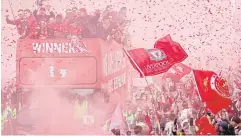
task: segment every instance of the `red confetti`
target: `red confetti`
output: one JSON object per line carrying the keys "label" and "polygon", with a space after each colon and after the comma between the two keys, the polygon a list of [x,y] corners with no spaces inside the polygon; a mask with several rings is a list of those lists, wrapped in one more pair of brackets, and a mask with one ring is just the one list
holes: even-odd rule
{"label": "red confetti", "polygon": [[212,14],[211,10],[209,9],[208,13],[209,11],[209,14]]}

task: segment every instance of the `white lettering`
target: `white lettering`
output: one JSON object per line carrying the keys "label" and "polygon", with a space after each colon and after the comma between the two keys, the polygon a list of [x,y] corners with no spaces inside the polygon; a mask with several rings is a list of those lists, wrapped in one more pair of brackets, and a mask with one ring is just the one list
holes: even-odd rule
{"label": "white lettering", "polygon": [[50,43],[46,43],[46,47],[45,45],[46,49],[46,53],[51,52],[49,53],[53,53],[54,49],[53,47],[53,43],[48,44]]}
{"label": "white lettering", "polygon": [[41,52],[45,53],[46,49],[46,47],[44,43],[42,44],[41,45]]}
{"label": "white lettering", "polygon": [[68,49],[68,42],[66,45],[66,43],[62,45],[62,52],[64,53],[68,53],[67,47]]}
{"label": "white lettering", "polygon": [[123,59],[122,54],[120,51],[117,51],[115,55],[115,61],[116,59],[115,68],[115,72],[120,71],[122,68],[122,64],[120,63],[124,62],[121,60]]}
{"label": "white lettering", "polygon": [[88,51],[86,45],[84,44],[73,45],[70,43],[49,43],[45,42],[47,43],[32,43],[32,48],[34,53],[56,53],[54,52],[61,53],[81,53],[86,52]]}
{"label": "white lettering", "polygon": [[113,80],[109,80],[108,83],[108,91],[111,92],[112,92],[114,87],[113,86]]}
{"label": "white lettering", "polygon": [[74,44],[73,46],[70,42],[69,45],[69,53],[75,53],[75,51]]}
{"label": "white lettering", "polygon": [[114,60],[113,59],[113,55],[114,54],[110,53],[108,55],[108,75],[113,74],[113,62]]}
{"label": "white lettering", "polygon": [[107,72],[108,66],[108,61],[107,56],[106,54],[103,58],[102,62],[103,66],[103,75],[106,76],[108,75],[108,70]]}
{"label": "white lettering", "polygon": [[[56,70],[60,73],[61,78],[62,78],[66,77],[68,70],[66,69],[58,69],[60,70]],[[54,66],[50,66],[49,69],[49,71],[50,77],[54,78],[55,76],[55,67]]]}
{"label": "white lettering", "polygon": [[54,74],[55,70],[54,66],[51,66],[49,67],[50,77],[55,77],[55,72]]}
{"label": "white lettering", "polygon": [[41,48],[41,44],[35,43],[37,44],[33,43],[32,44],[33,52],[36,53],[40,53]]}
{"label": "white lettering", "polygon": [[122,61],[123,59],[121,66],[122,64],[122,69],[126,68],[127,65],[126,64],[127,59],[124,52],[122,50]]}
{"label": "white lettering", "polygon": [[86,46],[85,42],[80,42],[81,47],[86,48],[87,48],[87,44]]}
{"label": "white lettering", "polygon": [[61,43],[57,44],[59,43],[54,43],[54,51],[58,51],[56,52],[61,53],[61,52],[62,46],[61,48],[62,44]]}
{"label": "white lettering", "polygon": [[80,46],[76,46],[77,49],[81,52],[86,52],[88,51],[84,48]]}
{"label": "white lettering", "polygon": [[[107,72],[103,75],[107,76],[122,70],[122,69],[126,68],[126,60],[125,55],[122,50],[118,50],[120,51],[111,52],[107,54],[102,58],[103,64],[103,71],[105,71]],[[108,64],[105,64],[106,63]]]}
{"label": "white lettering", "polygon": [[126,73],[123,74],[119,76],[114,78],[113,81],[113,87],[115,91],[117,89],[120,88],[126,84]]}
{"label": "white lettering", "polygon": [[60,69],[59,71],[61,75],[62,79],[64,77],[66,77],[67,71],[67,69]]}
{"label": "white lettering", "polygon": [[145,68],[147,71],[148,72],[157,71],[165,69],[169,66],[169,62],[167,61],[164,61],[160,62],[153,64],[145,66]]}

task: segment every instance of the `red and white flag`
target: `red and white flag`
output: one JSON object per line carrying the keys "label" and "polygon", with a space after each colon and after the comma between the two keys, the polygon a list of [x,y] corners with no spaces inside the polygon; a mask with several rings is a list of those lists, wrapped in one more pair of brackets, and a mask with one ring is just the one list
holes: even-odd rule
{"label": "red and white flag", "polygon": [[214,114],[218,113],[221,109],[225,108],[229,108],[228,107],[232,102],[230,98],[230,95],[227,83],[224,79],[220,78],[217,74],[211,71],[205,71],[197,70],[193,70],[193,71],[200,96],[203,102],[207,102],[206,103],[207,108],[211,110]]}
{"label": "red and white flag", "polygon": [[139,48],[127,51],[126,53],[133,67],[140,73],[141,77],[157,75],[165,72],[173,66],[174,64],[179,63],[186,59],[188,56],[187,54],[180,45],[179,43],[172,41],[170,35],[164,36],[166,37],[161,38],[155,43],[154,48],[150,49]]}
{"label": "red and white flag", "polygon": [[165,73],[164,74],[162,78],[164,79],[167,78],[175,79],[173,80],[178,81],[186,75],[190,73],[192,70],[191,68],[181,63],[179,63],[174,65]]}

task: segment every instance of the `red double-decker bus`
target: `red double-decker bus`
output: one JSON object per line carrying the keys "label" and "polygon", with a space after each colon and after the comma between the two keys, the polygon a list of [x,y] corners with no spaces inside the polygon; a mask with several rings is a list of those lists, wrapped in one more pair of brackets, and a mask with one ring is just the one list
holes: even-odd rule
{"label": "red double-decker bus", "polygon": [[[105,113],[110,114],[113,110],[113,103],[117,105],[125,93],[128,89],[129,71],[128,60],[124,53],[121,45],[113,41],[111,43],[98,39],[90,38],[92,39],[82,39],[77,42],[65,39],[46,39],[42,40],[20,39],[18,40],[16,69],[17,87],[20,95],[29,93],[35,89],[41,88],[43,92],[48,90],[43,88],[52,88],[64,91],[76,92],[80,94],[85,95],[96,93],[103,91],[108,94],[110,98],[118,93],[120,97],[114,98],[115,102],[105,105],[101,112],[94,112],[95,107],[88,113],[95,118],[94,122],[98,122],[98,126],[103,125],[104,121],[110,116],[105,116]],[[23,97],[17,101],[23,105],[25,97]],[[104,116],[102,117],[97,117],[98,116]]]}

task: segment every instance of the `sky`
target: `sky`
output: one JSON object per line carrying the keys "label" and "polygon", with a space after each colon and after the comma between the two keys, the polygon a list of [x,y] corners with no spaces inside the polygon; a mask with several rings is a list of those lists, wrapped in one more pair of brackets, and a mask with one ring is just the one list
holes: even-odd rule
{"label": "sky", "polygon": [[[90,14],[95,10],[99,9],[103,10],[108,4],[112,4],[117,11],[121,6],[126,6],[128,10],[128,16],[131,20],[131,24],[129,28],[129,32],[131,36],[132,45],[137,48],[152,48],[156,40],[168,34],[177,42],[181,44],[189,56],[183,63],[196,69],[212,70],[216,72],[225,71],[230,67],[235,68],[239,59],[241,58],[241,13],[240,9],[241,5],[241,0],[97,0],[83,0],[80,2],[77,0],[51,0],[53,10],[64,15],[64,11],[68,8],[75,6],[79,8],[85,7]],[[29,9],[34,10],[36,7],[33,0],[2,0],[2,63],[2,86],[15,77],[16,43],[18,36],[15,26],[7,25],[5,21],[5,15],[9,15],[12,19],[12,12],[16,17],[18,9]],[[9,3],[11,3],[12,11],[9,4]]]}

